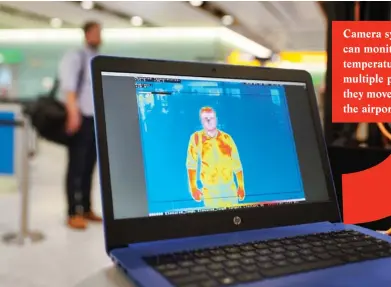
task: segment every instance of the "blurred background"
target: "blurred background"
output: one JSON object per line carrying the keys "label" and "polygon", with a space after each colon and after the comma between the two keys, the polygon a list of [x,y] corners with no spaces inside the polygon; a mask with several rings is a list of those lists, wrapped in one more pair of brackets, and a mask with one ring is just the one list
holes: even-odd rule
{"label": "blurred background", "polygon": [[[0,118],[17,122],[22,119],[24,105],[47,93],[52,89],[60,61],[64,54],[71,49],[77,49],[83,45],[83,34],[80,28],[86,21],[95,20],[103,25],[101,53],[108,55],[208,62],[241,65],[304,69],[311,72],[321,112],[327,61],[326,50],[327,20],[320,5],[313,1],[272,2],[268,1],[207,2],[201,1],[150,2],[144,1],[133,2],[99,1],[14,2],[0,1]],[[112,265],[104,251],[102,227],[98,224],[89,226],[86,232],[78,232],[67,228],[65,222],[65,203],[64,178],[66,163],[66,149],[38,138],[34,130],[12,125],[3,124],[0,128],[0,238],[0,287],[94,286],[91,277]],[[94,210],[100,212],[101,208],[98,179],[95,174],[93,197]],[[34,230],[33,236],[20,244],[13,237],[23,231]],[[28,213],[23,211],[27,205]],[[27,133],[26,147],[24,138]],[[26,170],[29,176],[26,182]],[[21,196],[28,193],[28,197]]]}
{"label": "blurred background", "polygon": [[10,2],[0,1],[0,84],[1,94],[19,98],[31,98],[49,89],[61,58],[68,49],[80,47],[82,40],[82,33],[78,30],[86,20],[98,20],[106,30],[103,34],[102,53],[110,55],[228,63],[233,64],[246,64],[304,69],[310,70],[318,87],[322,81],[326,65],[325,47],[326,33],[325,19],[317,2],[278,2],[260,1],[220,2],[186,1],[166,2],[127,2],[105,1]]}

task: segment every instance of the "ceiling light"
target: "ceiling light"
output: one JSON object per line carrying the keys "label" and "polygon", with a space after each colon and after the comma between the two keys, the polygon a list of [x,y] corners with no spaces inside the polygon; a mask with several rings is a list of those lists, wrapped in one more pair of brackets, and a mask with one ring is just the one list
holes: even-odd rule
{"label": "ceiling light", "polygon": [[222,17],[221,20],[224,26],[229,26],[233,24],[234,23],[234,19],[233,16],[229,15],[226,15]]}
{"label": "ceiling light", "polygon": [[94,2],[92,1],[82,1],[81,3],[81,7],[86,10],[91,10],[94,6]]}
{"label": "ceiling light", "polygon": [[61,28],[62,24],[63,24],[63,21],[61,19],[57,18],[52,18],[50,21],[50,25],[54,28]]}
{"label": "ceiling light", "polygon": [[[205,41],[213,41],[220,40],[230,46],[253,55],[260,58],[269,58],[272,54],[271,50],[230,29],[221,27],[211,28],[212,27],[204,28],[163,28],[138,28],[116,29],[104,29],[102,37],[109,41],[122,43],[125,41],[142,41],[147,41],[148,43],[152,40],[157,42],[162,41],[166,42],[167,38],[172,39],[178,39],[178,41],[188,41],[188,39],[199,39]],[[81,29],[0,29],[0,46],[4,43],[25,43],[25,44],[38,42],[43,43],[68,43],[74,41],[79,41],[83,39],[83,33]]]}
{"label": "ceiling light", "polygon": [[131,24],[134,26],[142,26],[143,24],[143,19],[141,17],[137,16],[133,16],[130,20]]}
{"label": "ceiling light", "polygon": [[190,1],[190,4],[195,7],[199,7],[203,5],[204,3],[204,1]]}

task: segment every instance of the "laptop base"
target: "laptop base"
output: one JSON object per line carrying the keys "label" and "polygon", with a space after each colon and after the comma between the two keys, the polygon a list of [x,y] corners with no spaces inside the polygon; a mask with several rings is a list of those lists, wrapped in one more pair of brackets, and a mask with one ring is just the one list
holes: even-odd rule
{"label": "laptop base", "polygon": [[[264,230],[258,230],[208,236],[198,237],[160,242],[145,243],[133,245],[128,248],[113,250],[111,255],[113,259],[124,271],[130,279],[141,286],[158,286],[165,287],[174,286],[155,270],[146,263],[142,258],[164,253],[168,253],[225,245],[296,236],[315,233],[338,231],[347,229],[357,231],[386,241],[391,243],[391,238],[382,234],[356,226],[324,222],[320,223],[286,227],[281,227]],[[279,277],[263,279],[255,282],[232,285],[231,286],[287,287],[290,286],[307,286],[328,287],[370,286],[374,284],[377,286],[391,282],[391,275],[386,270],[391,262],[391,258],[383,258],[370,261],[355,263],[318,270]],[[366,282],[371,278],[370,282]]]}

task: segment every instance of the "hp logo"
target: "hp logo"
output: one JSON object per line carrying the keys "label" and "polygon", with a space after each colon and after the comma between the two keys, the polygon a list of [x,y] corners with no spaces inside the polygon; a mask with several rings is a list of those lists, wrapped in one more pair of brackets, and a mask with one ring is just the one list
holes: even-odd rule
{"label": "hp logo", "polygon": [[233,219],[233,223],[236,225],[240,225],[241,223],[241,218],[237,216],[236,215]]}

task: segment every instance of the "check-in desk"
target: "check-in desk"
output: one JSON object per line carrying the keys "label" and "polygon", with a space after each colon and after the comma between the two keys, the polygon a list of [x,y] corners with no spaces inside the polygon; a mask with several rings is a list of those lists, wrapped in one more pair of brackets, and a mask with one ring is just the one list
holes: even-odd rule
{"label": "check-in desk", "polygon": [[[10,125],[0,124],[0,193],[7,192],[13,192],[17,191],[17,183],[20,166],[21,158],[19,158],[23,147],[22,144],[23,131],[16,126]],[[0,121],[10,121],[10,122],[22,119],[23,115],[23,107],[18,104],[6,104],[0,103]]]}

